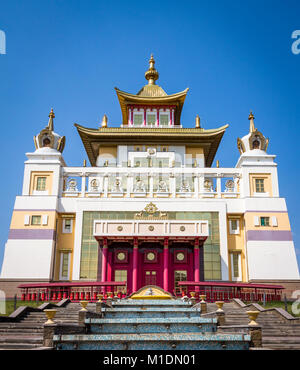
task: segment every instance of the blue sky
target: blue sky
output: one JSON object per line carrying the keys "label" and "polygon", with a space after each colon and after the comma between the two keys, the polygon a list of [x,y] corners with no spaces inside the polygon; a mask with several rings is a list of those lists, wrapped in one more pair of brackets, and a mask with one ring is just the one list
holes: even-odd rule
{"label": "blue sky", "polygon": [[299,208],[299,168],[300,76],[300,56],[292,53],[292,31],[300,29],[300,1],[294,1],[174,1],[130,1],[56,0],[30,1],[0,0],[0,29],[6,33],[6,55],[0,55],[0,100],[1,154],[0,265],[2,260],[15,198],[21,192],[25,153],[34,150],[33,137],[47,124],[49,111],[53,106],[55,114],[55,131],[66,136],[67,140],[64,155],[67,165],[80,166],[87,157],[80,139],[74,126],[74,122],[90,127],[98,127],[105,112],[111,126],[120,126],[121,114],[114,87],[136,94],[145,83],[144,73],[148,66],[149,57],[153,52],[160,77],[157,82],[169,94],[190,88],[182,114],[182,122],[185,127],[193,127],[196,114],[200,115],[203,128],[215,128],[227,123],[230,125],[216,155],[221,167],[234,167],[239,156],[235,139],[246,134],[249,128],[248,113],[253,109],[256,127],[270,138],[268,153],[277,155],[280,195],[286,198],[299,264],[300,260],[300,218],[296,216]]}

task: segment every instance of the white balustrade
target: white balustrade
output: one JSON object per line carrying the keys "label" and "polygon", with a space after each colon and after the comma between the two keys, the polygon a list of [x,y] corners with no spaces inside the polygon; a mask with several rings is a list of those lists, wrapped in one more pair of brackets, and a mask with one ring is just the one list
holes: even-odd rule
{"label": "white balustrade", "polygon": [[[89,168],[83,167],[64,167],[62,172],[61,181],[62,183],[60,187],[62,196],[75,197],[87,197],[91,196],[98,197],[147,197],[154,198],[164,197],[173,198],[177,197],[192,198],[239,198],[241,189],[238,192],[239,179],[241,176],[240,170],[235,168],[166,168],[152,168],[149,174],[149,168],[140,167],[137,174],[136,168],[120,167],[93,167]],[[81,188],[79,189],[80,181],[81,177]]]}

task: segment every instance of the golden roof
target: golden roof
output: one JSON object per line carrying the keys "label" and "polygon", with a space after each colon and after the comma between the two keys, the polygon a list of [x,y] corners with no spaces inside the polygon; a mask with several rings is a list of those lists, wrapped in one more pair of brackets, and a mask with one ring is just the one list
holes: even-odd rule
{"label": "golden roof", "polygon": [[100,146],[125,145],[137,145],[141,144],[148,145],[180,145],[199,146],[203,147],[205,159],[205,164],[208,168],[211,166],[220,142],[228,125],[225,125],[216,129],[190,128],[147,128],[109,127],[96,129],[88,128],[75,124],[81,138],[89,159],[92,166],[96,166],[96,162],[98,155]]}
{"label": "golden roof", "polygon": [[[181,92],[175,94],[169,95],[149,96],[143,95],[141,92],[141,95],[136,95],[125,92],[115,88],[120,104],[123,118],[122,122],[124,126],[128,124],[128,110],[127,106],[136,104],[145,105],[172,105],[176,106],[174,121],[175,125],[180,125],[180,118],[182,109],[187,93],[189,89],[188,88]],[[146,89],[150,91],[154,94],[159,94],[160,87],[156,85],[146,85],[147,87]]]}
{"label": "golden roof", "polygon": [[145,78],[149,81],[147,85],[143,86],[137,94],[132,94],[122,91],[115,87],[120,104],[123,118],[122,122],[124,126],[128,124],[128,106],[133,105],[173,105],[176,107],[174,120],[175,125],[180,125],[180,118],[182,109],[186,95],[189,89],[188,88],[181,92],[175,94],[169,95],[159,86],[154,83],[159,77],[159,73],[154,67],[155,61],[152,54],[149,63],[149,69],[145,73]]}

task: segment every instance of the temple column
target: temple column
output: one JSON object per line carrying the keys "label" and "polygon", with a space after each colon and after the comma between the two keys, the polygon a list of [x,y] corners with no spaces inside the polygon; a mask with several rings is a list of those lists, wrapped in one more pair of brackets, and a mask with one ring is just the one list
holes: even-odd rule
{"label": "temple column", "polygon": [[[102,252],[102,263],[101,282],[106,282],[107,270],[107,264],[108,250],[107,241],[106,237],[103,241]],[[105,287],[103,287],[103,291],[105,292]]]}
{"label": "temple column", "polygon": [[[200,280],[200,266],[199,249],[199,239],[197,238],[195,239],[194,250],[194,280],[195,282],[199,282]],[[196,286],[195,289],[195,291],[199,291],[199,286]]]}
{"label": "temple column", "polygon": [[131,119],[132,115],[131,117],[132,110],[130,107],[128,110],[128,126],[132,126],[132,122]]}
{"label": "temple column", "polygon": [[169,253],[168,242],[168,238],[164,238],[164,243],[163,262],[164,266],[163,275],[163,289],[166,291],[170,290],[169,289],[169,284],[168,280],[169,274]]}
{"label": "temple column", "polygon": [[133,241],[133,263],[132,282],[132,292],[136,292],[137,291],[138,273],[138,238],[135,237]]}
{"label": "temple column", "polygon": [[[107,263],[107,275],[106,280],[108,281],[112,281],[112,252],[110,251],[108,251]],[[112,291],[111,287],[109,287],[109,291]],[[106,249],[108,250],[108,248]]]}

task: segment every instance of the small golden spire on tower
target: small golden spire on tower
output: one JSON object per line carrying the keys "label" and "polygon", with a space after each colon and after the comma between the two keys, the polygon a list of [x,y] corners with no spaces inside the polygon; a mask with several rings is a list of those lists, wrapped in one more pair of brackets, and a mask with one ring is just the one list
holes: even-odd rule
{"label": "small golden spire on tower", "polygon": [[254,132],[255,131],[254,120],[255,118],[252,112],[251,110],[248,118],[250,121],[250,133]]}
{"label": "small golden spire on tower", "polygon": [[200,123],[200,118],[198,114],[197,115],[195,121],[195,128],[201,128]]}
{"label": "small golden spire on tower", "polygon": [[50,131],[53,131],[54,127],[53,120],[55,117],[55,115],[53,111],[53,108],[51,108],[51,110],[48,117],[49,117],[48,126],[47,126]]}
{"label": "small golden spire on tower", "polygon": [[219,160],[216,160],[216,167],[219,168]]}
{"label": "small golden spire on tower", "polygon": [[103,128],[107,128],[107,124],[108,120],[107,115],[106,117],[105,113],[102,119],[101,127]]}
{"label": "small golden spire on tower", "polygon": [[157,70],[156,70],[154,66],[155,62],[154,58],[152,53],[149,62],[149,68],[145,73],[145,77],[148,81],[149,86],[150,85],[154,85],[156,80],[159,78],[159,74]]}

